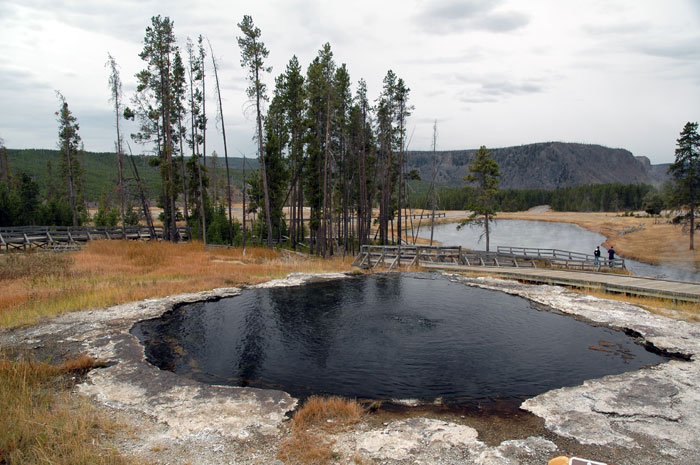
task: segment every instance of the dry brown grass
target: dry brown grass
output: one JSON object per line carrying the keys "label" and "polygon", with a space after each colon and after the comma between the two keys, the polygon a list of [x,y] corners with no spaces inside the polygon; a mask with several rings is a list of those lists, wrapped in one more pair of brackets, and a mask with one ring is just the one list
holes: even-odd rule
{"label": "dry brown grass", "polygon": [[104,307],[142,299],[247,284],[252,284],[283,277],[292,272],[332,272],[349,270],[353,257],[321,259],[261,248],[249,248],[243,257],[241,249],[205,249],[201,243],[174,244],[165,242],[111,241],[94,241],[83,250],[69,254],[34,254],[10,259],[27,264],[17,272],[3,271],[2,285],[3,291],[0,295],[0,328],[34,323],[42,318],[76,310]]}
{"label": "dry brown grass", "polygon": [[85,400],[78,400],[71,396],[67,388],[72,384],[71,377],[95,366],[95,360],[85,356],[58,366],[27,361],[10,360],[1,355],[0,360],[0,446],[0,463],[9,465],[18,464],[30,465],[35,464],[119,464],[134,463],[120,456],[108,443],[116,425],[102,416]]}
{"label": "dry brown grass", "polygon": [[296,431],[300,430],[304,431],[312,429],[322,429],[328,431],[338,431],[343,429],[360,421],[365,409],[356,401],[336,396],[327,397],[313,396],[306,400],[303,406],[294,416],[293,425],[292,429]]}
{"label": "dry brown grass", "polygon": [[298,465],[322,465],[327,464],[338,458],[338,454],[333,450],[334,441],[328,434],[340,432],[361,421],[365,409],[356,401],[335,396],[330,397],[312,396],[305,401],[304,405],[295,413],[292,423],[290,436],[282,442],[279,448],[278,457],[287,464]]}
{"label": "dry brown grass", "polygon": [[334,441],[325,435],[315,432],[295,431],[286,439],[280,445],[278,451],[278,458],[288,465],[325,465],[331,463],[337,456],[333,449]]}

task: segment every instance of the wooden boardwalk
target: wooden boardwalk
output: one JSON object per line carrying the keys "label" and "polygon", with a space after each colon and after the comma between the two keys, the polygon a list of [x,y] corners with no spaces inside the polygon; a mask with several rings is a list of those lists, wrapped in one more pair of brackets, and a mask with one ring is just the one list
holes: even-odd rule
{"label": "wooden boardwalk", "polygon": [[421,264],[425,268],[449,271],[458,271],[475,272],[532,283],[569,286],[581,288],[598,289],[611,292],[660,298],[681,301],[700,302],[700,283],[694,283],[625,275],[621,274],[538,268],[533,269],[494,267],[473,267],[461,265],[439,264]]}
{"label": "wooden boardwalk", "polygon": [[562,285],[583,288],[599,289],[604,291],[668,299],[677,301],[700,302],[700,283],[675,281],[635,276],[605,271],[624,270],[624,259],[617,259],[611,262],[602,259],[596,265],[593,256],[558,250],[546,249],[499,248],[499,252],[486,252],[469,250],[458,247],[384,246],[362,246],[361,251],[353,263],[354,267],[371,268],[385,266],[391,269],[398,266],[418,266],[429,269],[452,271],[475,272],[532,283]]}

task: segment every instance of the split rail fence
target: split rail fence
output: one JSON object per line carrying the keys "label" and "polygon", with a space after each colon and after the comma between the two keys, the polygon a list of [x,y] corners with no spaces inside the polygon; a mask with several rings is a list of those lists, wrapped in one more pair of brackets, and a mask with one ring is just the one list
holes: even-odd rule
{"label": "split rail fence", "polygon": [[[142,226],[127,227],[123,230],[120,226],[114,227],[94,227],[90,226],[80,227],[36,226],[24,226],[20,227],[10,227],[0,228],[0,250],[38,248],[54,250],[71,250],[77,248],[80,243],[102,239],[155,240],[162,240],[164,236],[164,231],[162,227],[155,227],[155,237],[150,232],[148,227]],[[184,241],[188,239],[186,228],[178,227],[179,238]]]}

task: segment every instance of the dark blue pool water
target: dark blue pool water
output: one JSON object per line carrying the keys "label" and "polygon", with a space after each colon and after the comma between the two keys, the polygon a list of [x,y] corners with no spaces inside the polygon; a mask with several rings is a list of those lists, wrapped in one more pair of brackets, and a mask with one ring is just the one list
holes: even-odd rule
{"label": "dark blue pool water", "polygon": [[525,299],[498,292],[469,287],[435,274],[395,274],[369,275],[293,287],[245,290],[240,296],[209,302],[181,306],[157,319],[140,322],[131,330],[145,343],[147,359],[159,367],[208,383],[280,389],[295,395],[331,394],[370,399],[418,399],[428,402],[438,398],[460,404],[523,399],[559,387],[579,384],[584,380],[633,370],[667,360],[646,350],[622,332],[595,326],[548,310],[538,309]]}

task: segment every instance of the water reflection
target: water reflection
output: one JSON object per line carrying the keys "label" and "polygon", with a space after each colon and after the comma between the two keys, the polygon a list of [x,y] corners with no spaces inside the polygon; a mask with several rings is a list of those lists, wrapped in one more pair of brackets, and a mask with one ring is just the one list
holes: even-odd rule
{"label": "water reflection", "polygon": [[368,275],[298,287],[246,290],[239,296],[208,303],[183,306],[156,319],[138,323],[132,331],[145,342],[147,359],[156,365],[205,382],[282,389],[297,396],[320,393],[365,398],[443,398],[450,402],[468,403],[529,397],[560,386],[579,384],[583,380],[626,371],[661,362],[665,359],[644,349],[620,332],[593,326],[553,312],[536,310],[527,300],[499,292],[471,288],[434,274]]}
{"label": "water reflection", "polygon": [[[495,251],[498,246],[509,246],[556,249],[592,254],[596,246],[600,246],[602,256],[607,258],[607,249],[601,245],[607,239],[602,234],[596,233],[570,223],[557,223],[537,221],[517,220],[495,220],[490,235],[490,248]],[[455,224],[443,224],[435,226],[434,239],[445,245],[461,246],[482,251],[485,247],[485,243],[481,236],[483,229],[476,227],[466,227],[458,231]],[[700,272],[692,271],[678,268],[668,265],[653,265],[625,258],[625,262],[628,270],[637,275],[676,280],[700,282]],[[421,229],[421,237],[429,238],[430,233],[429,229]]]}

